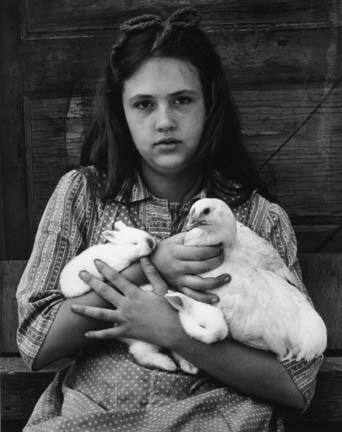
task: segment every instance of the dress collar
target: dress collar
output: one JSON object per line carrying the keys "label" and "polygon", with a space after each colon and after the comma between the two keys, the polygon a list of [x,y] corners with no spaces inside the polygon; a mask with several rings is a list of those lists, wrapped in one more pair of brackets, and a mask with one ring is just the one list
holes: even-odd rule
{"label": "dress collar", "polygon": [[[240,205],[250,197],[251,191],[246,190],[242,185],[234,181],[224,178],[218,171],[212,171],[205,181],[202,183],[202,187],[197,194],[187,201],[187,204],[191,203],[191,204],[199,199],[207,197],[214,197],[224,200],[230,207],[235,207]],[[125,180],[120,190],[115,197],[114,201],[125,203],[133,203],[150,199],[159,199],[152,194],[147,187],[139,171],[137,171],[132,179],[128,178]]]}

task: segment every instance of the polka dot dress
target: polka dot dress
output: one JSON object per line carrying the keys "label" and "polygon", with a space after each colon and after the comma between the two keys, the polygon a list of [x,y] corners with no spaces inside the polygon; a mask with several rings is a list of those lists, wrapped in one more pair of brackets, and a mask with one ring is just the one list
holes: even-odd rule
{"label": "polka dot dress", "polygon": [[55,404],[49,413],[38,404],[36,410],[35,422],[26,426],[24,432],[39,431],[66,431],[70,432],[87,431],[149,432],[168,431],[196,432],[257,431],[283,430],[281,422],[273,418],[272,408],[235,392],[206,375],[193,376],[182,373],[171,373],[143,367],[137,364],[129,354],[125,345],[119,342],[115,342],[100,349],[89,346],[86,352],[79,356],[68,370],[58,374],[53,382],[44,393],[44,400],[40,403],[46,406],[46,400],[59,389],[58,404],[54,394]]}
{"label": "polka dot dress", "polygon": [[[136,432],[179,431],[183,432],[270,431],[283,431],[282,420],[275,417],[273,407],[239,394],[206,375],[188,375],[182,372],[171,373],[139,366],[128,352],[126,345],[118,341],[111,341],[107,343],[89,345],[68,368],[58,373],[53,381],[45,391],[38,402],[24,431],[29,432],[47,432],[62,431],[73,432],[84,431],[95,432],[99,431]],[[121,220],[127,225],[145,229],[160,240],[175,232],[181,231],[187,219],[187,215],[193,201],[206,195],[203,191],[190,202],[180,205],[153,197],[148,200],[133,202],[128,205],[110,202],[105,205],[93,242],[105,242],[101,235],[105,229],[112,229],[115,221]],[[243,222],[248,214],[250,205],[248,201],[234,210],[238,219]]]}

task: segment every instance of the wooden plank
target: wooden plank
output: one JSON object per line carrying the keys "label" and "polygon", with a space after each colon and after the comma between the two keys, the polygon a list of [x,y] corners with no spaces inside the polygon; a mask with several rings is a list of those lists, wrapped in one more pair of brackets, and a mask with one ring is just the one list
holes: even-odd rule
{"label": "wooden plank", "polygon": [[28,218],[26,195],[25,156],[23,113],[21,94],[23,83],[21,66],[17,56],[20,44],[19,35],[19,23],[20,19],[18,2],[3,0],[1,4],[0,18],[1,38],[1,54],[0,71],[1,93],[1,109],[0,139],[2,150],[1,160],[2,182],[1,199],[3,199],[3,219],[0,234],[3,243],[6,247],[4,259],[18,258],[25,258],[29,250],[28,243],[29,239],[27,222]]}
{"label": "wooden plank", "polygon": [[[3,163],[1,162],[0,162],[0,233],[4,233],[5,231],[5,210],[4,189]],[[2,260],[6,259],[6,239],[4,235],[0,235],[0,260]],[[3,160],[2,147],[0,150],[0,158],[2,162]]]}
{"label": "wooden plank", "polygon": [[[224,28],[212,30],[210,37],[221,56],[225,70],[228,72],[234,88],[265,88],[270,87],[287,88],[288,84],[296,84],[301,88],[311,83],[331,83],[336,79],[342,59],[342,34],[329,28],[282,30],[282,29],[237,31],[230,33]],[[65,94],[78,91],[93,90],[102,71],[104,63],[114,40],[114,34],[109,36],[100,36],[88,38],[81,37],[69,39],[61,38],[52,40],[30,41],[26,41],[22,48],[24,58],[23,71],[26,92],[61,92]]]}
{"label": "wooden plank", "polygon": [[88,123],[91,110],[91,98],[84,98],[77,96],[73,97],[33,99],[26,98],[25,120],[27,143],[27,157],[28,189],[29,193],[28,200],[30,204],[30,218],[31,236],[33,237],[46,204],[59,179],[65,172],[79,164],[79,157],[83,138]]}
{"label": "wooden plank", "polygon": [[54,373],[50,371],[48,372],[39,372],[21,371],[16,372],[12,369],[11,373],[0,372],[1,384],[1,407],[2,419],[3,421],[14,420],[18,421],[28,419],[38,399],[41,394],[53,379]]}
{"label": "wooden plank", "polygon": [[[294,224],[294,229],[296,233],[298,246],[298,250],[302,253],[322,252],[337,253],[342,251],[342,228],[341,223],[337,224],[324,224],[324,221],[321,225],[311,223],[310,219],[315,219],[310,217],[306,220],[309,225],[296,224],[296,218],[293,216],[292,221]],[[330,215],[328,217],[332,219]]]}
{"label": "wooden plank", "polygon": [[0,353],[13,353],[18,351],[16,340],[16,330],[18,326],[17,309],[17,305],[15,296],[17,287],[22,273],[26,264],[26,261],[0,261],[0,339]]}
{"label": "wooden plank", "polygon": [[342,324],[342,253],[339,254],[305,254],[300,257],[304,281],[316,308],[322,317],[328,329],[328,348],[332,350],[342,350],[342,331],[341,333]]}
{"label": "wooden plank", "polygon": [[188,2],[181,1],[171,2],[164,0],[137,0],[133,2],[129,2],[122,0],[111,2],[107,0],[100,0],[95,3],[90,0],[80,2],[76,0],[62,1],[27,0],[25,14],[28,36],[36,35],[67,34],[83,31],[88,34],[93,31],[112,30],[123,19],[145,13],[170,13],[178,7],[189,5],[197,7],[203,18],[203,25],[210,26],[220,25],[231,26],[238,24],[240,28],[244,25],[295,25],[331,25],[337,21],[339,9],[335,1],[329,0],[323,4],[318,0],[300,0],[294,1],[275,0],[271,2],[267,0],[255,2],[254,0],[230,0],[227,4],[227,0],[199,0]]}
{"label": "wooden plank", "polygon": [[267,182],[271,182],[271,187],[291,216],[298,215],[304,216],[315,215],[325,216],[329,215],[342,216],[341,195],[342,197],[342,148],[340,144],[342,139],[342,85],[334,89],[320,108],[268,164],[264,166],[265,162],[310,115],[328,92],[328,88],[309,88],[295,89],[291,88],[275,90],[249,90],[236,92],[236,97],[241,114],[246,141],[246,145],[260,169],[262,176]]}

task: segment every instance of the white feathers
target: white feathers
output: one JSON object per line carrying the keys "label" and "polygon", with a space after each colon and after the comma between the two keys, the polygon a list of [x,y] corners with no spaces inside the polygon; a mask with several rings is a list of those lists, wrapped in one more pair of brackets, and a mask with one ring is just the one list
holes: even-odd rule
{"label": "white feathers", "polygon": [[[309,360],[321,354],[325,349],[327,340],[326,329],[323,321],[304,295],[294,286],[296,279],[285,265],[278,253],[268,242],[240,223],[236,223],[234,215],[227,205],[222,200],[205,198],[198,201],[192,206],[184,244],[189,245],[215,245],[222,243],[224,250],[224,261],[221,266],[202,276],[216,276],[227,272],[232,278],[229,283],[213,291],[221,298],[218,306],[223,312],[230,335],[235,339],[257,348],[274,351],[281,360],[293,358]],[[211,325],[208,323],[202,337],[198,337],[198,327],[192,336],[205,342]],[[204,314],[204,319],[208,319],[208,314]],[[180,313],[180,320],[184,319]]]}

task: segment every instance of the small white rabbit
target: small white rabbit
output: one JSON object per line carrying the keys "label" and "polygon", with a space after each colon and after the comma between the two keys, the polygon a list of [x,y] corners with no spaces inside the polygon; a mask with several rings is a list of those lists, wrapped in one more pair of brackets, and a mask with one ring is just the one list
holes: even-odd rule
{"label": "small white rabbit", "polygon": [[[75,297],[87,293],[91,288],[79,278],[79,271],[86,270],[98,278],[103,279],[102,275],[98,271],[94,263],[94,259],[100,259],[115,270],[120,272],[141,257],[149,255],[154,249],[156,245],[156,240],[147,232],[131,227],[127,227],[122,221],[115,222],[114,231],[107,230],[102,234],[109,243],[95,245],[91,246],[69,261],[61,272],[60,281],[61,292],[67,297]],[[173,360],[168,356],[159,352],[160,348],[148,343],[132,339],[121,338],[129,345],[129,351],[139,364],[151,367],[156,367],[171,371],[177,370],[177,367]],[[152,290],[150,285],[145,285],[140,288],[147,291]]]}
{"label": "small white rabbit", "polygon": [[103,279],[101,274],[98,271],[94,263],[94,259],[100,259],[111,267],[120,272],[141,257],[149,255],[154,249],[156,245],[156,241],[151,235],[144,231],[131,227],[127,227],[122,221],[115,222],[114,231],[108,230],[103,232],[103,236],[109,242],[104,244],[99,244],[91,246],[68,262],[61,272],[60,279],[60,284],[62,292],[66,297],[77,297],[89,291],[90,287],[78,277],[81,270],[86,270],[95,276]]}

